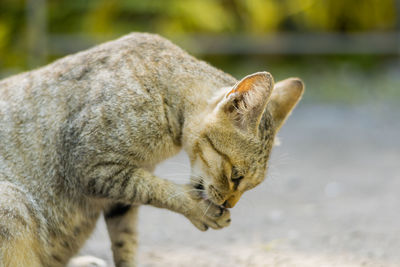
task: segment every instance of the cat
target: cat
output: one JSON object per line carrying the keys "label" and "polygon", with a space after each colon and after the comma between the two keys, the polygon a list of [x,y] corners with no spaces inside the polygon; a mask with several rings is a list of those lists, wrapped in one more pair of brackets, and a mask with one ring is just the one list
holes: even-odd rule
{"label": "cat", "polygon": [[[290,78],[274,84],[273,78],[269,72],[258,72],[239,80],[191,56],[174,44],[158,35],[143,33],[133,33],[116,40],[102,44],[86,51],[65,57],[39,69],[13,76],[0,82],[0,266],[65,266],[81,247],[92,231],[99,217],[103,212],[111,240],[115,266],[136,266],[137,231],[136,224],[139,205],[150,205],[171,210],[187,217],[194,226],[203,231],[209,228],[218,229],[228,226],[231,222],[229,208],[233,208],[243,193],[261,183],[266,175],[268,159],[276,134],[303,94],[304,84],[299,78]],[[152,172],[158,163],[178,153],[182,147],[187,153],[191,161],[192,174],[188,184],[179,185],[155,176]]]}

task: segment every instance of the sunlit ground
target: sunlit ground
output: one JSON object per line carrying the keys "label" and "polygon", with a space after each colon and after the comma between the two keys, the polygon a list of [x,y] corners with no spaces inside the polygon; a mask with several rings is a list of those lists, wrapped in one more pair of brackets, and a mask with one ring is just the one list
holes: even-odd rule
{"label": "sunlit ground", "polygon": [[[379,65],[351,64],[344,60],[326,62],[315,60],[306,62],[302,59],[289,61],[257,59],[242,59],[229,66],[225,59],[211,58],[212,62],[218,66],[223,64],[237,77],[260,70],[269,70],[278,80],[291,76],[299,76],[305,80],[307,88],[303,101],[293,113],[280,133],[282,144],[274,149],[267,178],[259,187],[247,193],[232,211],[232,224],[229,228],[218,231],[199,232],[183,216],[151,207],[143,207],[140,216],[140,237],[139,266],[212,266],[219,267],[244,266],[291,266],[295,267],[338,266],[381,266],[388,267],[400,266],[400,232],[398,226],[400,215],[397,211],[400,204],[399,187],[400,133],[399,90],[400,86],[399,68],[396,61],[383,62]],[[183,153],[162,165],[156,170],[160,176],[182,183],[189,177],[189,162]],[[100,222],[98,230],[81,253],[96,255],[111,262],[110,246],[103,222]]]}

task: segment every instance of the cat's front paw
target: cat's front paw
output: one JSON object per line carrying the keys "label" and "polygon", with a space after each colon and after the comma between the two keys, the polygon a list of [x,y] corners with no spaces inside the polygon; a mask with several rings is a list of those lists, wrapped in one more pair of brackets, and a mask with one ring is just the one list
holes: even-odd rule
{"label": "cat's front paw", "polygon": [[214,204],[208,200],[201,199],[197,200],[187,216],[190,221],[201,231],[206,231],[210,227],[214,229],[220,229],[229,225],[231,221],[230,215],[230,211],[224,207],[220,206]]}

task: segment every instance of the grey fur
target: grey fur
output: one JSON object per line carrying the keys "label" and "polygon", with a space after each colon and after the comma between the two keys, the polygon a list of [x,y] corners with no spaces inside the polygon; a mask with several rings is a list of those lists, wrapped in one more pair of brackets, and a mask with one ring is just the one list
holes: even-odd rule
{"label": "grey fur", "polygon": [[[135,225],[137,205],[147,204],[184,214],[198,229],[205,230],[209,227],[217,229],[229,225],[229,211],[221,208],[215,199],[205,200],[192,192],[193,184],[180,186],[154,176],[151,172],[158,163],[175,154],[183,147],[189,154],[194,165],[197,157],[193,147],[202,146],[203,123],[199,117],[211,113],[209,99],[217,94],[223,88],[230,88],[238,82],[229,75],[191,56],[167,40],[152,34],[134,33],[119,39],[61,59],[42,68],[11,77],[0,82],[0,265],[25,266],[26,256],[30,257],[30,266],[64,266],[79,249],[90,234],[102,210],[110,211],[116,204],[133,205],[131,209],[107,220],[113,246],[114,258],[117,266],[135,266],[134,258],[137,241]],[[257,184],[265,176],[266,164],[275,133],[273,118],[266,108],[260,124],[262,129],[255,135],[243,134],[235,141],[249,147],[240,153],[249,165],[248,172],[257,173]],[[207,131],[209,138],[222,147],[226,141],[226,136],[217,128],[211,125]],[[225,148],[238,147],[238,144],[225,144]],[[220,199],[225,201],[229,196],[223,196],[221,188]],[[249,162],[258,154],[254,164]],[[236,151],[231,150],[224,153],[230,154]]]}

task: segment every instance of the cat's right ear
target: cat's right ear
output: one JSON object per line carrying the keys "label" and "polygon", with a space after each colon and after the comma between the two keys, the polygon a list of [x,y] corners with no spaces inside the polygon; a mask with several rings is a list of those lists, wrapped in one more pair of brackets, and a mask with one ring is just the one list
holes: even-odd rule
{"label": "cat's right ear", "polygon": [[228,117],[234,124],[242,130],[256,132],[262,116],[265,109],[274,86],[273,76],[267,72],[259,72],[247,76],[238,82],[232,89],[227,92],[225,96],[220,102],[218,106],[218,110],[229,116]]}

